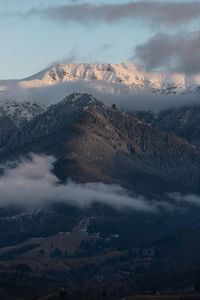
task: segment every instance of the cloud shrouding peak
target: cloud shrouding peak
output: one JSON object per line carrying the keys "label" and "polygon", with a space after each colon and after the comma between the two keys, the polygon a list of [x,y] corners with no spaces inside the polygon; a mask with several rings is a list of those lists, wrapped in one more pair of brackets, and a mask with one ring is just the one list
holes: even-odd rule
{"label": "cloud shrouding peak", "polygon": [[32,17],[34,16],[49,19],[52,21],[58,21],[64,23],[75,22],[83,24],[104,22],[105,23],[114,23],[122,20],[139,20],[150,23],[154,25],[161,24],[168,26],[176,26],[190,23],[192,21],[199,19],[200,15],[200,3],[194,1],[181,3],[182,2],[152,1],[147,1],[133,2],[132,1],[122,4],[102,4],[98,5],[87,3],[59,5],[45,8],[35,8],[30,10],[23,14],[18,15],[22,17]]}
{"label": "cloud shrouding peak", "polygon": [[143,67],[150,70],[158,68],[162,68],[174,70],[190,74],[199,73],[200,69],[200,31],[196,32],[192,32],[183,34],[181,33],[175,35],[163,34],[158,34],[145,43],[136,47],[135,52],[131,59],[138,60]]}

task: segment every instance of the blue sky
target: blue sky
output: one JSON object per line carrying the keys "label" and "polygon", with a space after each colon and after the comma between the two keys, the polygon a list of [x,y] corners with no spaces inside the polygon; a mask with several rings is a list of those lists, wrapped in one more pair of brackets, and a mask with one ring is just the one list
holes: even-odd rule
{"label": "blue sky", "polygon": [[[59,20],[61,14],[53,16],[52,13],[56,1],[56,7],[67,5],[81,5],[81,3],[88,3],[94,5],[94,1],[40,0],[0,0],[0,79],[15,78],[22,78],[33,74],[45,68],[54,63],[63,61],[70,62],[105,62],[118,63],[129,60],[133,56],[134,48],[139,45],[143,44],[156,34],[166,32],[172,34],[185,30],[185,26],[191,30],[197,30],[199,25],[198,18],[195,23],[184,25],[184,29],[179,25],[168,28],[157,23],[153,26],[143,20],[137,20],[128,16],[113,22],[105,21],[102,13],[102,20],[95,22],[92,20],[85,24],[75,20],[67,21],[63,20]],[[112,0],[95,2],[95,5],[109,5],[113,4],[118,5],[133,2],[143,2],[141,1],[128,1]],[[50,13],[46,14],[40,13],[50,8],[52,9]],[[175,1],[178,3],[189,2],[187,1]],[[34,7],[38,12],[32,12]]]}

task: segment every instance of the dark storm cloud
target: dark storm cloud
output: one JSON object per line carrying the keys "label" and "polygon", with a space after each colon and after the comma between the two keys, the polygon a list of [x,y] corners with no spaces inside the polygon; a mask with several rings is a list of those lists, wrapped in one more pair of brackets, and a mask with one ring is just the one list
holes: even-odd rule
{"label": "dark storm cloud", "polygon": [[134,54],[131,58],[133,61],[137,60],[144,67],[149,70],[161,68],[169,69],[187,73],[191,74],[200,72],[200,31],[197,32],[181,33],[174,35],[162,34],[158,34],[153,37],[145,43],[136,47]]}
{"label": "dark storm cloud", "polygon": [[30,10],[23,14],[18,15],[22,17],[39,17],[49,19],[52,21],[58,21],[64,23],[75,22],[83,24],[104,22],[107,23],[115,23],[122,20],[139,20],[150,23],[154,25],[161,24],[168,26],[175,26],[189,23],[200,18],[200,3],[195,1],[182,3],[162,1],[147,1],[133,2],[132,1],[122,4],[102,4],[98,5],[86,3],[73,5],[73,4],[62,5],[45,8],[35,8]]}

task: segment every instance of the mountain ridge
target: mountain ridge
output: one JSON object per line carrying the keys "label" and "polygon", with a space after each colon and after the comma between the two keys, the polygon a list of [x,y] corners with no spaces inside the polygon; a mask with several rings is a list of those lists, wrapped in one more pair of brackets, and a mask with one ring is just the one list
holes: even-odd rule
{"label": "mountain ridge", "polygon": [[[57,102],[65,95],[75,92],[79,92],[93,94],[98,97],[99,93],[111,95],[133,96],[140,92],[162,95],[174,95],[195,93],[199,92],[200,80],[200,74],[193,75],[189,75],[182,73],[178,73],[167,71],[147,71],[132,63],[127,62],[116,65],[108,63],[100,64],[58,64],[48,68],[32,76],[19,80],[0,80],[0,102],[2,99],[27,100],[37,99],[41,101],[45,100],[48,104],[51,103],[49,99],[53,91],[55,99],[57,93]],[[61,93],[61,86],[64,91],[64,93]],[[44,91],[46,89],[50,89],[50,92]]]}
{"label": "mountain ridge", "polygon": [[1,147],[1,161],[15,158],[21,155],[26,155],[31,152],[52,155],[58,159],[55,165],[55,169],[59,178],[63,180],[70,177],[77,182],[97,181],[107,183],[117,183],[128,188],[137,190],[138,193],[171,191],[187,191],[199,193],[199,179],[200,149],[171,133],[162,131],[136,119],[129,115],[118,110],[115,106],[108,107],[90,95],[77,93],[69,96],[59,103],[51,106],[43,113],[26,123],[9,137],[5,145]]}

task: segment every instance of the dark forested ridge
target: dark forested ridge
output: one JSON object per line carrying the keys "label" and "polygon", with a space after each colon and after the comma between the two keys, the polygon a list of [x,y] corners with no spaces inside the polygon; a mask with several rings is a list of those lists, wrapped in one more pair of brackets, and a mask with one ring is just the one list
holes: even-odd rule
{"label": "dark forested ridge", "polygon": [[[119,110],[115,106],[108,107],[88,94],[73,94],[54,106],[52,106],[46,111],[40,114],[16,130],[14,134],[7,134],[6,141],[0,149],[1,161],[13,159],[30,152],[54,155],[57,159],[55,170],[56,174],[63,180],[69,177],[78,182],[97,181],[107,183],[117,183],[142,194],[149,194],[171,192],[199,193],[199,183],[200,149],[171,132],[159,130]],[[0,140],[5,138],[5,130],[0,125]]]}

